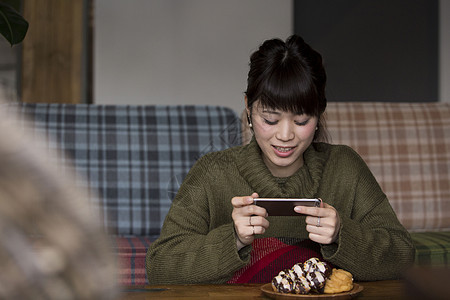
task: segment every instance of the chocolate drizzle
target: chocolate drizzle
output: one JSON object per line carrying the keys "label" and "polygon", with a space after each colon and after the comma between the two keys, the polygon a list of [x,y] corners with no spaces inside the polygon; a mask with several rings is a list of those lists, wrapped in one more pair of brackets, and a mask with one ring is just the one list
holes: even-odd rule
{"label": "chocolate drizzle", "polygon": [[283,293],[307,294],[312,293],[323,293],[326,281],[331,274],[331,269],[327,263],[323,262],[316,258],[311,258],[302,264],[300,263],[295,264],[291,269],[282,270],[272,281],[272,286],[274,290]]}

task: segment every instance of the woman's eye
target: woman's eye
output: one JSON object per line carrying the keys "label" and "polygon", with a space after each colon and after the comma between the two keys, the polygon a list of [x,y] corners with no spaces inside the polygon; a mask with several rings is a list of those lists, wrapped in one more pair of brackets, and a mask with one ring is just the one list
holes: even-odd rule
{"label": "woman's eye", "polygon": [[269,125],[276,125],[278,121],[271,121],[267,119],[264,119],[264,122]]}
{"label": "woman's eye", "polygon": [[295,125],[304,126],[309,122],[309,118],[308,120],[301,122],[296,122],[298,121],[294,122],[297,124]]}

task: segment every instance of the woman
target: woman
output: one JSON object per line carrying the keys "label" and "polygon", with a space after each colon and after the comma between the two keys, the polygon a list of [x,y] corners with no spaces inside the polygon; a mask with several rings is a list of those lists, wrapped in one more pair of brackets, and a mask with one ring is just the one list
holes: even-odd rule
{"label": "woman", "polygon": [[[318,257],[335,266],[351,272],[356,280],[376,280],[396,278],[414,261],[414,249],[409,234],[398,220],[385,195],[362,159],[349,147],[319,142],[325,131],[322,118],[326,107],[325,88],[326,77],[321,56],[295,34],[284,42],[277,39],[265,41],[251,57],[245,101],[249,124],[254,136],[249,144],[206,155],[197,161],[185,179],[166,218],[160,237],[147,251],[147,270],[150,283],[217,283],[268,282],[281,270],[312,257]],[[270,216],[264,208],[253,205],[256,197],[285,198],[323,198],[323,207],[294,207],[299,216]]]}

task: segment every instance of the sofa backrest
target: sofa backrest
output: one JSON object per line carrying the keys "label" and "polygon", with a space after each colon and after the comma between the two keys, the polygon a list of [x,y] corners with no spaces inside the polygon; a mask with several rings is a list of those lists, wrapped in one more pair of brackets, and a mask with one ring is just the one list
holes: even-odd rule
{"label": "sofa backrest", "polygon": [[410,231],[422,231],[450,229],[450,103],[378,103],[356,102],[339,103],[331,102],[327,107],[326,120],[332,143],[349,145],[359,153],[368,165],[388,197],[402,224]]}
{"label": "sofa backrest", "polygon": [[31,119],[31,126],[35,132],[49,137],[48,147],[63,150],[69,162],[73,163],[77,172],[82,176],[88,188],[95,192],[92,200],[101,208],[108,233],[126,236],[144,236],[155,238],[159,235],[162,224],[180,184],[195,161],[207,152],[221,150],[241,143],[241,132],[239,118],[233,110],[224,107],[212,106],[153,106],[66,104],[21,104],[7,104],[7,110],[18,111],[20,116],[29,115]]}

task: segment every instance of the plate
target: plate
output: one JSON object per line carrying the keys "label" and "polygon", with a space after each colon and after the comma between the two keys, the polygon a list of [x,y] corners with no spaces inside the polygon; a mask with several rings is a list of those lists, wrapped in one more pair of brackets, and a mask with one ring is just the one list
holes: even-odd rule
{"label": "plate", "polygon": [[350,299],[354,297],[358,294],[363,290],[363,286],[353,282],[353,289],[347,292],[338,293],[332,294],[309,294],[305,295],[297,294],[293,294],[281,293],[273,291],[271,283],[267,283],[261,287],[261,291],[268,297],[274,299],[293,299],[297,298],[304,299],[340,299],[338,300],[346,299]]}

